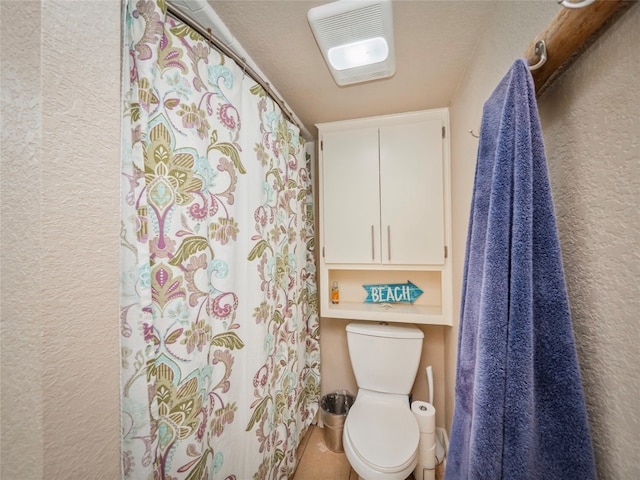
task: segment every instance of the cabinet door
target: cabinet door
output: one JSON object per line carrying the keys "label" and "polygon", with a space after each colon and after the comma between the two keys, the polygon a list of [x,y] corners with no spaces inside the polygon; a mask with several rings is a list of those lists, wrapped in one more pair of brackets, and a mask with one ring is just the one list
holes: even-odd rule
{"label": "cabinet door", "polygon": [[325,263],[365,263],[380,262],[379,162],[378,153],[378,128],[366,128],[324,133],[322,139],[322,191],[324,247]]}
{"label": "cabinet door", "polygon": [[401,125],[381,127],[380,132],[380,158],[382,262],[389,264],[428,264],[435,265],[444,263],[444,198],[442,122],[439,118]]}

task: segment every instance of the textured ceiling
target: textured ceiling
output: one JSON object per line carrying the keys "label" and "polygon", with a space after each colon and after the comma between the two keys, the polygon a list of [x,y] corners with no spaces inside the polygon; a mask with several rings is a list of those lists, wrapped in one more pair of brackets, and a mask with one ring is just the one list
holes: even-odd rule
{"label": "textured ceiling", "polygon": [[486,0],[474,1],[448,0],[394,0],[393,6],[397,64],[396,74],[390,78],[340,87],[336,85],[317,47],[306,17],[309,8],[328,2],[309,0],[208,0],[218,15],[312,135],[316,135],[315,124],[325,122],[448,106],[480,37],[487,28],[495,2]]}

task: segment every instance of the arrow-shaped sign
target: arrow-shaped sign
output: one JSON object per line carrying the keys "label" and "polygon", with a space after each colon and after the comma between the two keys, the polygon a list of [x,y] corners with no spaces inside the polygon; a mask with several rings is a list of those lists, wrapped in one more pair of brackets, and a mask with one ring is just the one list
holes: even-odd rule
{"label": "arrow-shaped sign", "polygon": [[369,303],[412,303],[424,292],[409,280],[404,284],[390,284],[362,285],[368,294],[364,302]]}

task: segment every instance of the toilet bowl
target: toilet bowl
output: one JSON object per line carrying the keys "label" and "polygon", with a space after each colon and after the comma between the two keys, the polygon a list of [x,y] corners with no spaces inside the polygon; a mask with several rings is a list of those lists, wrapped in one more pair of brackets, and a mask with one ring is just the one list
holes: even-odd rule
{"label": "toilet bowl", "polygon": [[360,390],[358,396],[346,419],[343,432],[343,444],[346,455],[351,465],[363,480],[405,480],[414,469],[418,461],[419,429],[417,422],[408,405],[406,397]]}

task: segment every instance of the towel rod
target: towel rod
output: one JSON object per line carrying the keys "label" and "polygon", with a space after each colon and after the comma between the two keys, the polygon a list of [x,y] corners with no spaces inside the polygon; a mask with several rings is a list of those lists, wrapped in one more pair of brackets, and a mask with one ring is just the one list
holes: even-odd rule
{"label": "towel rod", "polygon": [[[534,68],[530,67],[537,95],[540,95],[594,39],[607,21],[613,22],[638,0],[584,0],[580,2],[572,2],[568,0],[562,0],[557,2],[566,7],[560,10],[544,31],[534,39],[526,50],[524,56]],[[545,57],[547,49],[554,53],[543,62],[539,44],[544,40]],[[480,137],[470,129],[469,134],[476,138]]]}
{"label": "towel rod", "polygon": [[[571,63],[593,40],[597,33],[601,32],[604,24],[611,18],[613,22],[632,5],[638,2],[631,0],[586,0],[581,3],[583,8],[562,8],[551,21],[545,30],[538,35],[530,44],[525,51],[524,58],[528,59],[531,66],[538,60],[536,46],[540,40],[545,40],[546,48],[551,54],[543,66],[531,71],[536,89],[536,94],[540,94]],[[575,3],[565,0],[565,3]],[[618,16],[612,17],[617,12]]]}

